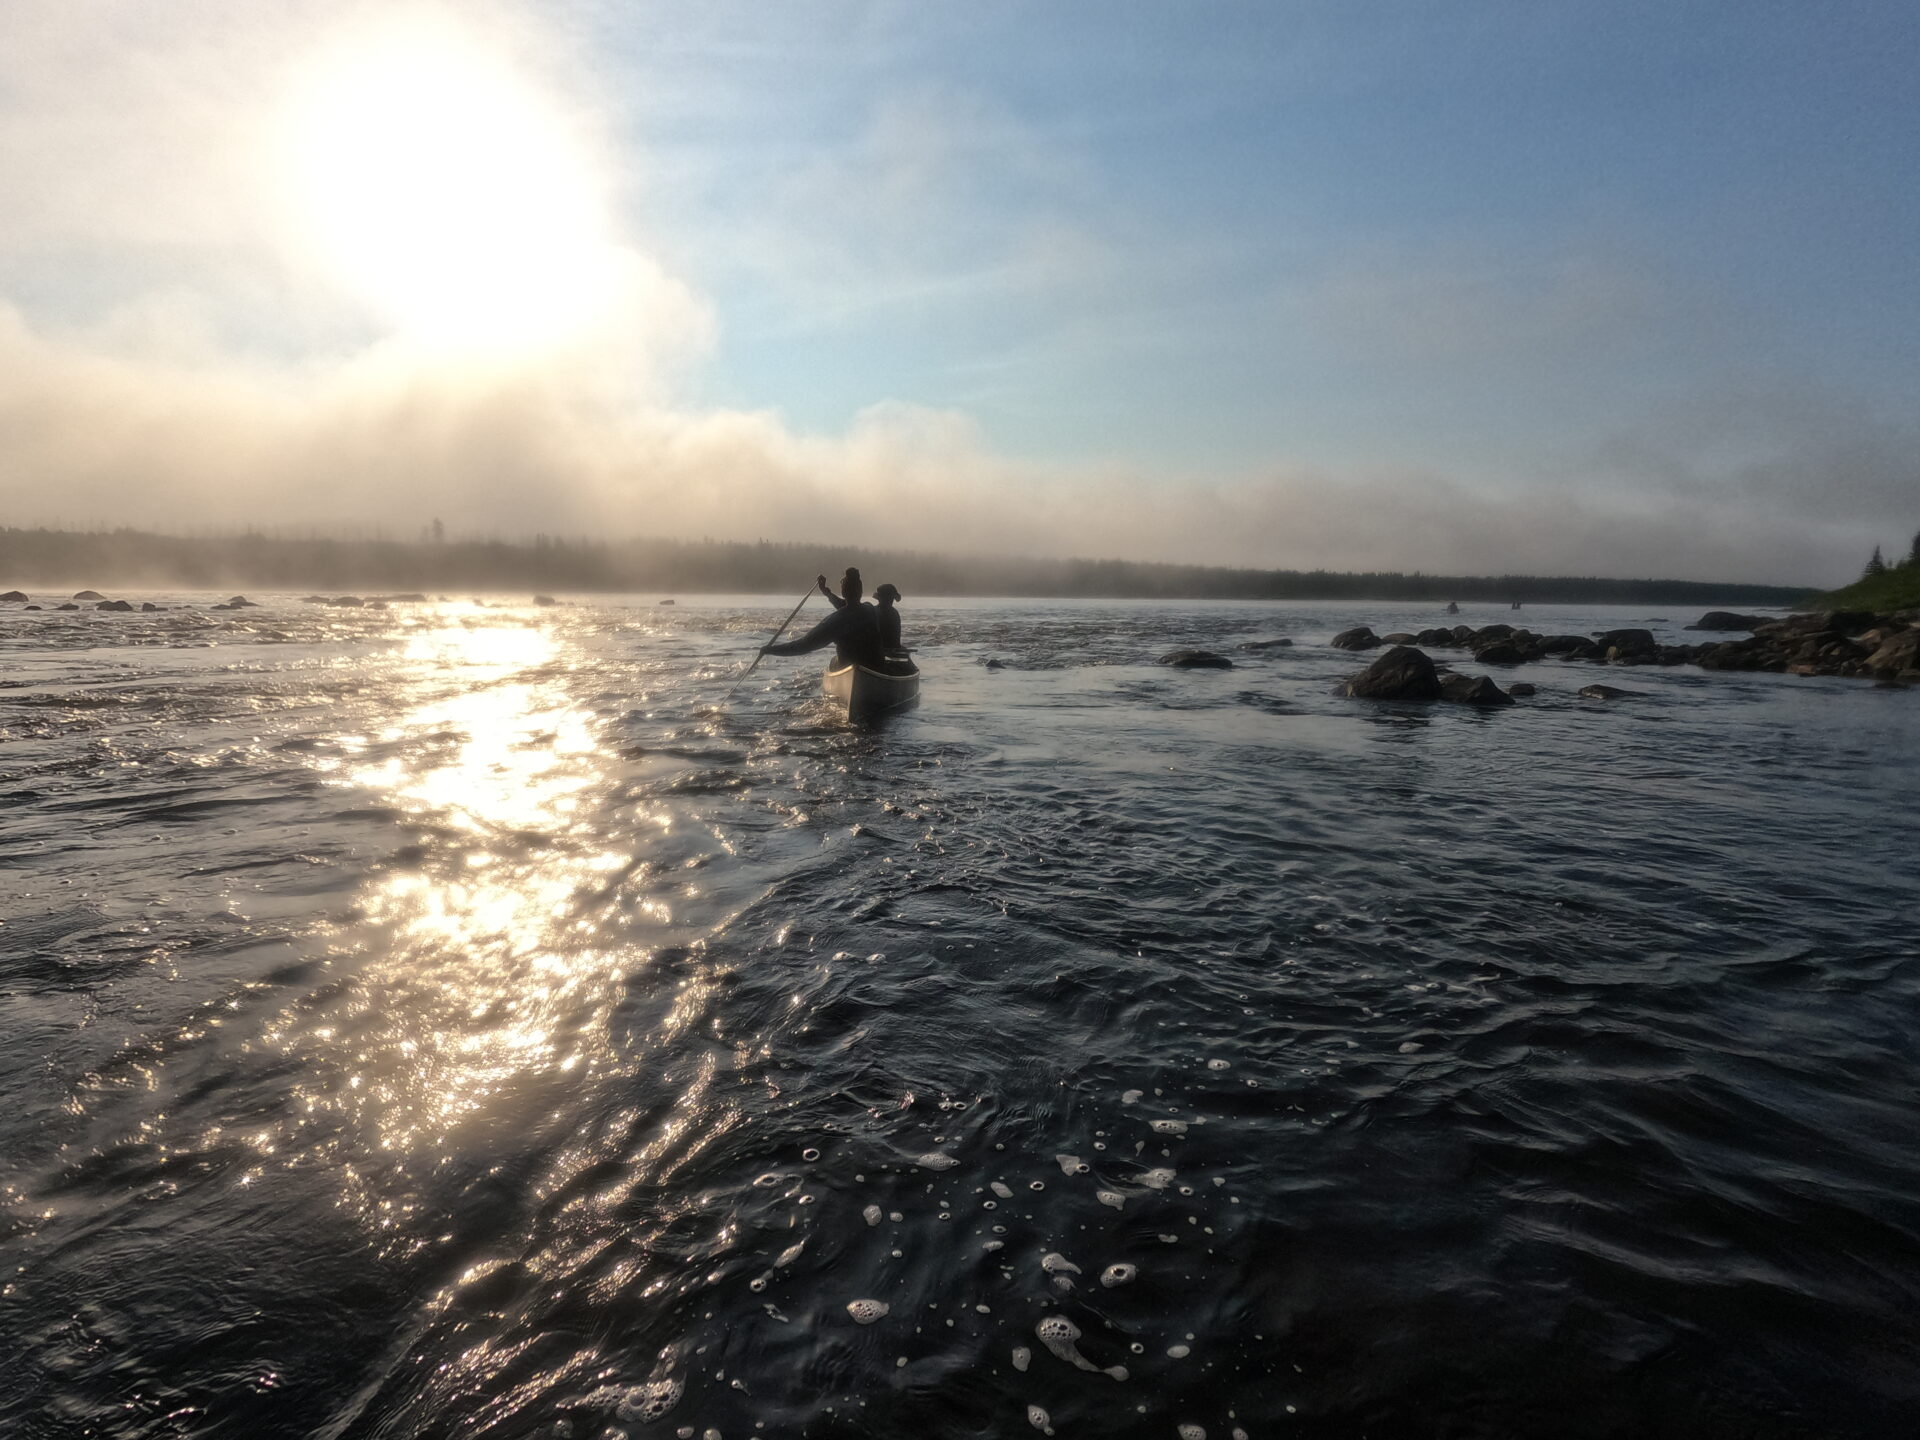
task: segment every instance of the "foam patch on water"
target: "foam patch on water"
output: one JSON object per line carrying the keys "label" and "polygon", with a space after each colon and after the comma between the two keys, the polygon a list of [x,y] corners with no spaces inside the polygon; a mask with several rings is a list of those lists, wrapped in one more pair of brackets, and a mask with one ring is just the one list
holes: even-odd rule
{"label": "foam patch on water", "polygon": [[1188,1132],[1188,1122],[1168,1119],[1150,1121],[1151,1128],[1157,1133],[1165,1135],[1182,1136]]}
{"label": "foam patch on water", "polygon": [[1169,1347],[1166,1352],[1171,1358],[1180,1359],[1187,1358],[1191,1353],[1191,1348],[1184,1344],[1176,1344]]}
{"label": "foam patch on water", "polygon": [[959,1164],[958,1160],[939,1152],[930,1152],[920,1156],[914,1163],[921,1168],[938,1171],[942,1171],[953,1168]]}
{"label": "foam patch on water", "polygon": [[664,1378],[633,1387],[621,1398],[616,1407],[616,1415],[623,1420],[653,1423],[662,1418],[678,1404],[684,1393],[684,1385],[676,1379]]}
{"label": "foam patch on water", "polygon": [[1129,1089],[1122,1093],[1121,1101],[1123,1105],[1131,1105],[1136,1103],[1142,1098],[1144,1091],[1137,1089]]}
{"label": "foam patch on water", "polygon": [[1108,1289],[1132,1282],[1137,1274],[1137,1266],[1123,1262],[1110,1265],[1104,1269],[1100,1277],[1100,1283]]}
{"label": "foam patch on water", "polygon": [[1058,1252],[1050,1252],[1042,1257],[1042,1269],[1050,1275],[1069,1273],[1076,1274],[1083,1273],[1081,1267],[1069,1260]]}
{"label": "foam patch on water", "polygon": [[990,1188],[1000,1199],[1012,1199],[1013,1191],[1001,1181],[995,1180],[990,1183]]}
{"label": "foam patch on water", "polygon": [[1125,1197],[1118,1192],[1106,1189],[1096,1190],[1096,1198],[1101,1204],[1118,1210],[1123,1208],[1125,1203]]}
{"label": "foam patch on water", "polygon": [[1064,1154],[1056,1154],[1054,1158],[1064,1174],[1070,1176],[1080,1175],[1089,1173],[1090,1167],[1078,1155]]}
{"label": "foam patch on water", "polygon": [[1180,1440],[1206,1440],[1206,1431],[1201,1425],[1190,1423],[1182,1423],[1176,1428]]}
{"label": "foam patch on water", "polygon": [[1023,1372],[1027,1370],[1031,1360],[1031,1352],[1029,1348],[1022,1346],[1017,1346],[1012,1349],[1011,1360],[1016,1371]]}
{"label": "foam patch on water", "polygon": [[1141,1178],[1141,1183],[1152,1190],[1164,1190],[1172,1183],[1176,1174],[1171,1168],[1154,1168],[1145,1173]]}
{"label": "foam patch on water", "polygon": [[863,1298],[848,1302],[846,1309],[855,1322],[862,1325],[870,1325],[890,1313],[890,1305],[877,1299]]}
{"label": "foam patch on water", "polygon": [[1231,1068],[1231,1062],[1224,1059],[1216,1058],[1208,1060],[1207,1065],[1208,1069],[1216,1071],[1223,1071]]}
{"label": "foam patch on water", "polygon": [[869,1226],[877,1226],[883,1218],[883,1212],[877,1204],[868,1204],[862,1211],[863,1217]]}
{"label": "foam patch on water", "polygon": [[1076,1343],[1082,1332],[1076,1324],[1064,1316],[1046,1316],[1036,1324],[1035,1333],[1051,1354],[1083,1370],[1092,1371],[1098,1369],[1078,1351]]}
{"label": "foam patch on water", "polygon": [[1040,1406],[1030,1404],[1027,1408],[1027,1417],[1031,1426],[1051,1436],[1054,1432],[1051,1427],[1049,1413]]}

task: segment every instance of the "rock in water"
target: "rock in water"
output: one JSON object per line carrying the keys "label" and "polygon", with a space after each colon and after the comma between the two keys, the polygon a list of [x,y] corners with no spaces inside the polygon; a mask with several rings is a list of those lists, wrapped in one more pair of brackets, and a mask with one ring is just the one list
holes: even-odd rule
{"label": "rock in water", "polygon": [[1194,668],[1227,669],[1234,668],[1231,660],[1215,653],[1197,650],[1178,650],[1162,656],[1158,663],[1177,668],[1190,669]]}
{"label": "rock in water", "polygon": [[1457,674],[1449,674],[1440,678],[1441,698],[1452,703],[1490,707],[1512,705],[1512,698],[1489,677],[1469,677]]}
{"label": "rock in water", "polygon": [[25,603],[31,598],[26,593],[14,590],[0,595],[0,602],[9,603]]}
{"label": "rock in water", "polygon": [[1379,657],[1367,669],[1352,677],[1343,685],[1343,693],[1351,697],[1381,700],[1430,701],[1441,698],[1441,687],[1433,662],[1420,650],[1405,646],[1396,646]]}
{"label": "rock in water", "polygon": [[1611,700],[1623,698],[1631,698],[1642,692],[1633,692],[1602,684],[1594,684],[1582,688],[1577,692],[1580,697],[1599,700]]}
{"label": "rock in water", "polygon": [[1904,671],[1920,669],[1920,629],[1910,629],[1891,635],[1864,660],[1867,670],[1892,676]]}
{"label": "rock in water", "polygon": [[1524,682],[1511,685],[1506,693],[1513,698],[1520,698],[1532,696],[1537,693],[1534,685]]}
{"label": "rock in water", "polygon": [[1333,647],[1351,650],[1362,650],[1376,648],[1384,642],[1368,627],[1363,625],[1351,628],[1334,636],[1330,642]]}
{"label": "rock in water", "polygon": [[1746,615],[1723,611],[1710,611],[1701,616],[1699,621],[1685,628],[1698,631],[1750,631],[1762,624],[1767,623],[1768,617]]}
{"label": "rock in water", "polygon": [[76,601],[97,601],[104,598],[100,593],[92,590],[84,590],[74,594],[71,598]]}
{"label": "rock in water", "polygon": [[1603,632],[1596,637],[1596,644],[1601,652],[1611,658],[1626,656],[1650,655],[1656,651],[1657,645],[1651,632],[1643,628],[1623,628]]}
{"label": "rock in water", "polygon": [[1528,658],[1526,654],[1517,644],[1510,640],[1499,640],[1482,646],[1474,651],[1474,658],[1481,663],[1492,664],[1521,664]]}

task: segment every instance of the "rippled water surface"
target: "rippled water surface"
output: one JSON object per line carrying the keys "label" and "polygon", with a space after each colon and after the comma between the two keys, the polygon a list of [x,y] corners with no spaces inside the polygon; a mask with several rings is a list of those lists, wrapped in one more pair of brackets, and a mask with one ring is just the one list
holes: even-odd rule
{"label": "rippled water surface", "polygon": [[[1920,1392],[1919,696],[1844,681],[1545,663],[1502,674],[1540,687],[1512,710],[1377,706],[1332,695],[1357,660],[1324,644],[1341,627],[1440,624],[1417,607],[908,602],[927,684],[922,710],[881,730],[848,730],[821,705],[814,661],[769,660],[724,704],[743,657],[788,608],[780,599],[334,611],[266,596],[261,610],[0,615],[0,1433],[9,1436],[461,1437],[1172,1436],[1868,1436],[1912,1434]],[[1525,618],[1543,632],[1684,623],[1691,615],[1541,609]],[[1169,671],[1152,660],[1185,645],[1232,654],[1233,671]],[[1607,705],[1574,696],[1598,678],[1638,693]]]}

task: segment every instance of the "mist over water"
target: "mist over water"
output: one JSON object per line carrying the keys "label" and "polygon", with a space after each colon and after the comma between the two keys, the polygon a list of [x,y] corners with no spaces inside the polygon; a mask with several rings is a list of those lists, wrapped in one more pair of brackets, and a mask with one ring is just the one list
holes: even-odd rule
{"label": "mist over water", "polygon": [[[718,702],[790,600],[337,611],[262,596],[263,610],[0,615],[0,1187],[0,1431],[31,1436],[491,1437],[1121,1435],[1897,1435],[1920,1397],[1920,1215],[1912,859],[1920,834],[1914,697],[1844,681],[1647,668],[1605,677],[1639,694],[1608,707],[1575,698],[1589,667],[1520,666],[1541,693],[1507,711],[1366,705],[1330,693],[1360,661],[1323,643],[1341,627],[1440,624],[1418,607],[914,601],[902,607],[927,680],[922,711],[875,732],[845,729],[820,702],[815,662],[766,660],[729,706]],[[1641,623],[1673,638],[1692,614],[1529,607],[1529,624],[1571,633]],[[1232,654],[1233,671],[1171,672],[1153,660],[1186,645]]]}

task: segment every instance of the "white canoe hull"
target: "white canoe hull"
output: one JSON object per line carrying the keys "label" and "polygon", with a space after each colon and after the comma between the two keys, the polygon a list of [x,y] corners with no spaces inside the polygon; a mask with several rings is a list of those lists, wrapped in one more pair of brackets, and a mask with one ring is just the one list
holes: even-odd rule
{"label": "white canoe hull", "polygon": [[920,698],[920,675],[916,668],[909,667],[905,673],[890,673],[855,664],[826,670],[822,686],[826,695],[853,720],[873,719],[914,708]]}

